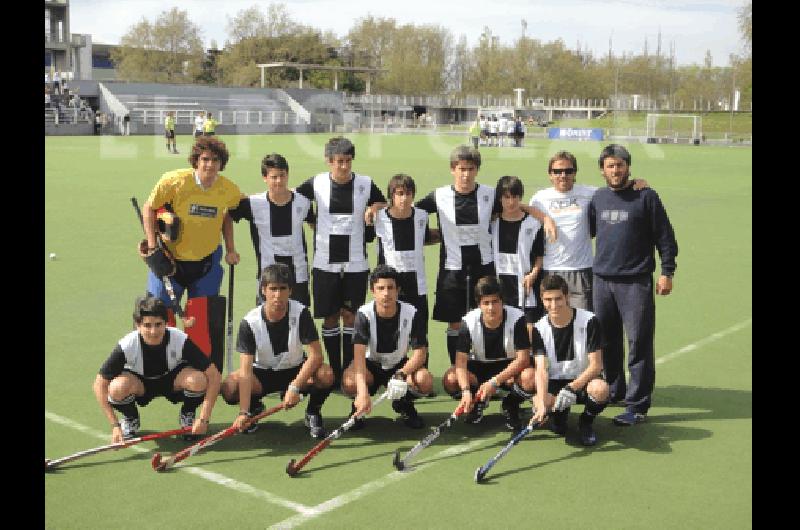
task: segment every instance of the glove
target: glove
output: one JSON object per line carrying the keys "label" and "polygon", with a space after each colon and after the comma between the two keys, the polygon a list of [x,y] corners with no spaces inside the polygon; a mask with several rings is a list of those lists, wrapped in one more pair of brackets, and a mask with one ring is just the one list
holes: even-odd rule
{"label": "glove", "polygon": [[405,379],[405,375],[399,370],[389,381],[387,385],[388,399],[395,400],[402,398],[406,393],[408,389],[408,384]]}
{"label": "glove", "polygon": [[175,274],[176,270],[176,265],[173,257],[166,249],[160,246],[150,252],[147,245],[147,240],[143,239],[140,243],[138,249],[140,254],[152,272],[159,278],[166,276],[171,276]]}
{"label": "glove", "polygon": [[577,400],[577,396],[574,390],[573,390],[566,384],[561,390],[557,396],[554,404],[553,411],[560,412],[570,407],[575,404]]}

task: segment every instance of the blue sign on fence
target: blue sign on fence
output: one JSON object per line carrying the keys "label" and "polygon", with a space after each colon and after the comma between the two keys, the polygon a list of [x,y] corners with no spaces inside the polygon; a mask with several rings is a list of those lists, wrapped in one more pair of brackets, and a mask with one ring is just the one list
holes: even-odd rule
{"label": "blue sign on fence", "polygon": [[548,128],[548,138],[551,139],[574,140],[592,140],[603,141],[603,129],[599,128]]}

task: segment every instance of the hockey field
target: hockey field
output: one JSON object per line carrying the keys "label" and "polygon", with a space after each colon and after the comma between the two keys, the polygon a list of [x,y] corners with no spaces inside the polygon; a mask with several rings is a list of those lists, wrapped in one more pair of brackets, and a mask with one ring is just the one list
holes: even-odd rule
{"label": "hockey field", "polygon": [[[595,422],[599,445],[585,449],[577,440],[577,417],[583,406],[573,407],[566,441],[547,430],[534,431],[501,460],[478,485],[472,475],[510,440],[497,401],[492,401],[480,425],[469,425],[460,420],[414,460],[410,469],[399,473],[391,464],[396,448],[404,454],[453,411],[458,403],[441,391],[441,376],[449,365],[443,323],[429,322],[430,366],[438,396],[416,401],[427,428],[413,431],[397,421],[389,403],[377,405],[362,431],[344,433],[293,478],[284,472],[289,459],[299,459],[316,444],[303,425],[303,404],[265,419],[256,434],[229,437],[164,473],[155,473],[149,462],[154,450],[169,454],[189,445],[178,439],[161,439],[76,460],[44,475],[45,526],[50,529],[217,528],[559,528],[636,529],[751,528],[752,508],[752,149],[736,147],[623,143],[632,152],[632,176],[645,178],[661,197],[680,245],[672,295],[656,298],[656,388],[646,424],[618,428],[610,420],[623,409],[609,406]],[[110,443],[110,430],[90,388],[99,368],[121,337],[132,329],[133,299],[146,291],[146,267],[135,249],[143,234],[129,198],[144,202],[161,173],[188,165],[191,137],[180,135],[177,155],[167,153],[163,137],[45,137],[45,244],[40,257],[45,263],[44,458],[52,459]],[[402,172],[415,178],[418,198],[451,181],[448,159],[451,148],[467,141],[464,136],[351,134],[356,150],[353,171],[370,176],[384,192],[390,176]],[[277,151],[288,158],[290,188],[326,168],[322,147],[331,134],[314,135],[222,136],[232,156],[222,174],[236,182],[246,195],[265,190],[259,165],[263,155]],[[521,148],[483,147],[478,182],[493,186],[502,175],[517,175],[525,183],[525,204],[536,190],[548,186],[547,159],[559,149],[571,150],[578,159],[577,183],[604,186],[596,158],[607,143],[533,140]],[[235,227],[237,249],[243,258],[235,274],[234,328],[255,302],[256,265],[247,222]],[[143,434],[177,428],[179,406],[160,398],[140,410]],[[321,410],[329,431],[346,421],[351,402],[334,392]],[[219,399],[211,417],[210,434],[227,428],[239,410]],[[438,261],[438,247],[425,248],[431,309]],[[277,395],[263,399],[267,408],[278,403]],[[374,244],[368,244],[369,261],[375,262]],[[227,266],[220,294],[227,295]]]}

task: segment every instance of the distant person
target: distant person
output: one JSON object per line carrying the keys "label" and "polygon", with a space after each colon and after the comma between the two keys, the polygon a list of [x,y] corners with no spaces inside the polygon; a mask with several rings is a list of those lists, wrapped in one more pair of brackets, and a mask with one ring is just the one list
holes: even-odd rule
{"label": "distant person", "polygon": [[[596,251],[593,264],[593,297],[594,311],[602,326],[606,344],[603,357],[606,379],[610,387],[610,402],[625,400],[626,411],[613,419],[615,425],[628,426],[643,422],[650,407],[655,381],[654,337],[655,333],[655,304],[653,292],[665,296],[672,292],[678,247],[673,228],[658,194],[651,189],[635,190],[630,179],[631,155],[622,145],[612,144],[604,148],[599,158],[599,166],[608,186],[597,190],[589,205],[591,232],[596,235]],[[624,336],[628,337],[628,367],[631,378],[627,387],[623,365],[624,353]],[[661,273],[654,287],[652,275],[655,269],[654,250],[658,250],[661,261]]]}
{"label": "distant person", "polygon": [[206,136],[211,136],[215,135],[215,131],[216,127],[219,123],[218,121],[214,119],[211,112],[208,112],[203,126],[203,134]]}
{"label": "distant person", "polygon": [[201,112],[198,112],[194,119],[194,137],[203,136],[204,132],[205,113]]}
{"label": "distant person", "polygon": [[[136,436],[141,426],[140,417],[137,405],[146,407],[155,397],[163,396],[173,403],[182,402],[179,417],[180,427],[192,427],[192,434],[184,437],[191,440],[207,432],[209,421],[220,387],[220,374],[216,367],[182,330],[167,326],[167,307],[161,300],[149,294],[136,299],[133,318],[136,329],[123,337],[103,364],[93,384],[94,394],[112,429],[112,444]],[[122,413],[122,419],[118,421],[113,409]],[[196,416],[196,409],[202,403],[200,415]]]}
{"label": "distant person", "polygon": [[130,114],[126,112],[122,119],[123,129],[122,128],[123,135],[127,135],[126,136],[130,134]]}
{"label": "distant person", "polygon": [[477,149],[479,145],[481,133],[481,126],[478,120],[477,120],[471,124],[469,130],[469,134],[473,147]]}
{"label": "distant person", "polygon": [[176,147],[175,130],[175,123],[176,123],[174,111],[167,112],[164,124],[167,151],[175,154],[179,154]]}

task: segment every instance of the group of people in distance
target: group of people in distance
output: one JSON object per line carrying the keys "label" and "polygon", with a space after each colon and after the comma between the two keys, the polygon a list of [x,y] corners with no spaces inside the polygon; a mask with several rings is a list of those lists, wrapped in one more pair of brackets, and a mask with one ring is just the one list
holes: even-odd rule
{"label": "group of people in distance", "polygon": [[[433,392],[434,377],[428,368],[428,292],[431,286],[425,272],[424,245],[440,244],[432,318],[447,324],[446,345],[451,367],[441,376],[444,390],[463,405],[467,423],[478,424],[492,395],[502,394],[501,408],[508,429],[521,430],[520,405],[532,402],[532,422],[549,420],[552,431],[564,436],[571,407],[577,403],[585,405],[578,421],[580,441],[589,447],[598,441],[592,423],[609,403],[624,403],[625,411],[613,418],[618,426],[644,422],[654,387],[654,248],[662,260],[655,293],[670,294],[678,243],[659,196],[642,180],[630,179],[631,156],[623,146],[613,144],[604,148],[597,162],[608,186],[600,189],[574,184],[578,166],[574,155],[560,150],[549,159],[548,174],[553,186],[536,193],[527,205],[523,204],[524,186],[518,177],[502,176],[495,187],[477,183],[482,157],[475,147],[459,146],[452,151],[449,162],[453,183],[435,189],[417,201],[414,178],[401,173],[390,177],[385,197],[372,178],[352,171],[356,147],[343,136],[329,139],[324,154],[328,169],[289,189],[289,163],[278,153],[265,156],[260,169],[267,191],[244,197],[236,184],[220,174],[229,159],[225,144],[213,136],[198,136],[189,157],[192,167],[164,173],[142,208],[146,237],[139,250],[149,264],[161,253],[172,254],[176,271],[169,276],[149,272],[147,294],[137,299],[134,314],[136,329],[121,339],[97,376],[93,389],[112,427],[113,442],[135,435],[140,426],[137,404],[143,406],[158,394],[182,403],[179,422],[192,428],[190,439],[206,433],[217,395],[240,409],[233,425],[247,433],[258,427],[247,420],[265,409],[261,398],[276,391],[289,409],[308,396],[304,421],[314,439],[327,435],[320,409],[334,388],[352,398],[353,429],[364,428],[377,389],[385,386],[393,409],[405,425],[416,430],[425,426],[413,402]],[[239,262],[233,235],[233,222],[248,220],[258,266],[256,306],[241,319],[236,343],[240,366],[221,381],[222,367],[210,353],[220,318],[215,309],[223,274],[220,259],[233,266]],[[190,305],[202,308],[196,325],[183,331],[176,328],[170,289],[178,301],[186,289]],[[303,223],[314,226],[314,249],[310,275]],[[375,238],[378,264],[370,273],[365,244]],[[628,334],[630,386],[625,381],[623,331]],[[438,229],[429,228],[429,215],[437,214]],[[313,318],[322,319],[321,342]],[[592,236],[596,236],[596,256],[592,256]]]}

